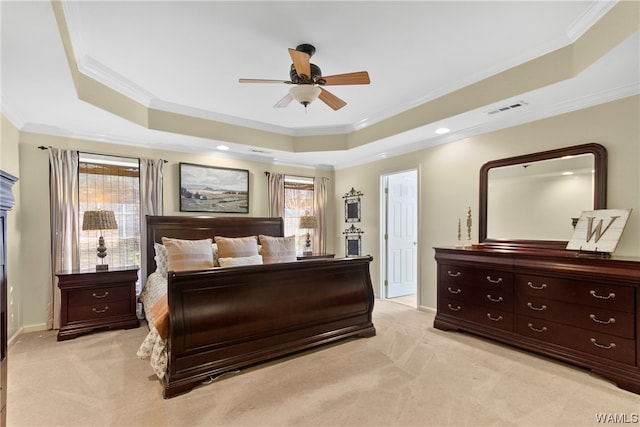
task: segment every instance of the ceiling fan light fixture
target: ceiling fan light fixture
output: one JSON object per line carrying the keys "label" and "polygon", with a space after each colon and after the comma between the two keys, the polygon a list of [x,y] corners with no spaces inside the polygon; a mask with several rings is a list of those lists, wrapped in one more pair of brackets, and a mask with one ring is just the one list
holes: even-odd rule
{"label": "ceiling fan light fixture", "polygon": [[320,88],[316,86],[307,84],[297,85],[292,87],[289,91],[292,97],[306,108],[310,103],[316,100],[319,96],[321,92]]}

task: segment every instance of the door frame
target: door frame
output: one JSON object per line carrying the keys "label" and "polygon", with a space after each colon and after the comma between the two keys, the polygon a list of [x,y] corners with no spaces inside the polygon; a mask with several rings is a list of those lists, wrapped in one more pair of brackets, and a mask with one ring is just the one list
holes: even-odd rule
{"label": "door frame", "polygon": [[415,274],[417,279],[416,283],[417,309],[420,305],[421,288],[420,284],[421,270],[421,247],[420,243],[421,229],[420,213],[421,209],[420,172],[420,166],[416,166],[403,169],[387,171],[380,174],[380,182],[379,186],[380,200],[380,212],[379,235],[380,259],[378,293],[380,299],[387,299],[386,294],[385,283],[388,279],[388,240],[384,237],[387,231],[388,217],[388,201],[387,194],[385,190],[388,176],[400,174],[412,171],[416,171],[416,209],[417,229],[416,270]]}

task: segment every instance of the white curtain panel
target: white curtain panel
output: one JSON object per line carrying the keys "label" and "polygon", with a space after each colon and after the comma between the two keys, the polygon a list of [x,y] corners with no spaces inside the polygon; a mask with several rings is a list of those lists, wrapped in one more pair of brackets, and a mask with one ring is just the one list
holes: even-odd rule
{"label": "white curtain panel", "polygon": [[285,201],[284,188],[285,174],[268,173],[267,177],[268,181],[269,201],[269,215],[272,217],[279,217],[284,218],[285,208]]}
{"label": "white curtain panel", "polygon": [[317,248],[317,252],[322,253],[326,253],[326,241],[327,219],[326,208],[327,210],[327,187],[329,179],[330,178],[322,177],[323,178],[314,180],[314,196],[315,214],[317,218],[318,224],[317,230],[314,234],[314,240],[313,247]]}
{"label": "white curtain panel", "polygon": [[49,282],[47,329],[60,329],[60,292],[57,281],[56,271],[79,269],[79,250],[78,246],[79,238],[78,167],[78,151],[49,148],[50,176],[50,212],[51,234],[51,274]]}
{"label": "white curtain panel", "polygon": [[141,232],[140,237],[140,259],[142,260],[140,268],[140,274],[141,282],[145,282],[149,272],[146,271],[147,250],[146,243],[147,239],[146,216],[150,215],[154,216],[163,215],[163,172],[164,160],[146,159],[139,159],[140,189],[140,195],[141,199],[140,208],[140,228]]}

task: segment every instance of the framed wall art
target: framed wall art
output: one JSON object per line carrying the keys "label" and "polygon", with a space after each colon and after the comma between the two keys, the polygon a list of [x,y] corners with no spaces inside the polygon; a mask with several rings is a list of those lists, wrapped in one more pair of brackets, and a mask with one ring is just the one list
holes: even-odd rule
{"label": "framed wall art", "polygon": [[343,198],[345,201],[345,222],[361,222],[361,197],[363,193],[352,188],[349,192],[344,194]]}
{"label": "framed wall art", "polygon": [[185,163],[179,163],[180,208],[181,212],[241,213],[249,213],[249,171],[247,170],[215,167]]}
{"label": "framed wall art", "polygon": [[350,227],[345,230],[342,234],[345,235],[345,256],[361,256],[361,235],[365,232],[352,224]]}

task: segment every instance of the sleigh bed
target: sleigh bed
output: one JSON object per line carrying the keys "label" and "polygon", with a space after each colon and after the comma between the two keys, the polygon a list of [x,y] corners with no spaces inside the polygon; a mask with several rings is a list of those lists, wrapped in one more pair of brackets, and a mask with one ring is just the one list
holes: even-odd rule
{"label": "sleigh bed", "polygon": [[[163,387],[163,397],[169,398],[189,391],[198,385],[220,374],[350,337],[368,337],[376,335],[372,317],[374,298],[369,271],[370,257],[333,258],[209,268],[204,270],[168,272],[165,278],[158,269],[154,254],[163,237],[186,240],[213,239],[216,235],[232,238],[259,236],[283,237],[284,229],[282,218],[148,216],[147,221],[147,270],[150,274],[141,296],[150,331],[138,353],[139,357],[149,359]],[[156,328],[155,322],[161,315],[158,310],[164,297],[167,324]],[[164,339],[159,329],[164,330]]]}

